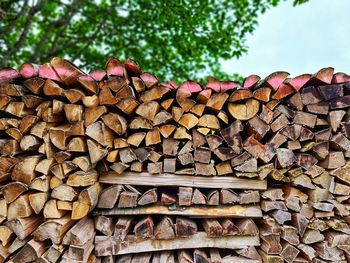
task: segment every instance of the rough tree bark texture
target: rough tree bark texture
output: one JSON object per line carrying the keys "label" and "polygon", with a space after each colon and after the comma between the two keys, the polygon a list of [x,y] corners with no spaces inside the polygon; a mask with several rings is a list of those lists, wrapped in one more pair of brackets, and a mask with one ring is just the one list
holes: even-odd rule
{"label": "rough tree bark texture", "polygon": [[172,82],[161,83],[153,74],[142,72],[135,61],[128,60],[123,63],[113,58],[108,60],[105,69],[85,73],[66,60],[55,58],[43,65],[25,64],[18,70],[10,68],[0,69],[0,262],[220,262],[348,262],[350,258],[350,200],[350,77],[343,73],[334,73],[333,68],[325,68],[314,74],[306,74],[292,78],[285,72],[276,72],[262,79],[254,74],[246,78],[243,83],[210,79],[205,86],[190,80],[180,84]]}

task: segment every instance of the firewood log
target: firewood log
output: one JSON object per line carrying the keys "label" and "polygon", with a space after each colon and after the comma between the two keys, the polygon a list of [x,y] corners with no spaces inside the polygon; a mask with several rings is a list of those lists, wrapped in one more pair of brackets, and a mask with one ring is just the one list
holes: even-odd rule
{"label": "firewood log", "polygon": [[41,212],[45,205],[49,197],[48,193],[43,193],[39,192],[39,193],[28,194],[30,195],[28,196],[30,205],[36,214],[38,214]]}
{"label": "firewood log", "polygon": [[154,223],[152,217],[148,216],[140,220],[135,226],[133,231],[137,237],[138,236],[144,238],[148,238],[153,237],[154,233]]}
{"label": "firewood log", "polygon": [[45,219],[46,218],[60,218],[66,214],[66,212],[67,211],[58,209],[57,202],[58,201],[54,199],[50,199],[45,203],[43,211]]}
{"label": "firewood log", "polygon": [[114,223],[112,218],[110,217],[102,216],[98,216],[94,218],[95,229],[106,235],[110,236],[113,234],[114,228]]}
{"label": "firewood log", "polygon": [[193,192],[193,189],[189,187],[179,187],[178,198],[180,207],[181,206],[190,206],[191,204]]}
{"label": "firewood log", "polygon": [[242,120],[248,120],[255,116],[259,109],[260,104],[259,101],[253,99],[249,99],[243,104],[236,104],[232,103],[228,104],[228,108],[229,112],[235,119]]}
{"label": "firewood log", "polygon": [[295,259],[299,253],[299,250],[295,247],[287,243],[286,243],[281,247],[283,248],[281,253],[280,254],[281,256],[284,260],[285,261],[289,263],[294,262]]}
{"label": "firewood log", "polygon": [[223,229],[219,222],[215,219],[203,219],[202,222],[204,229],[209,237],[213,237],[222,236],[223,234]]}
{"label": "firewood log", "polygon": [[135,192],[129,191],[124,191],[122,192],[121,193],[119,197],[118,206],[118,207],[123,208],[129,207],[133,207],[137,206],[137,202],[139,194]]}
{"label": "firewood log", "polygon": [[190,254],[185,250],[179,250],[178,255],[178,261],[182,263],[193,263],[193,260]]}
{"label": "firewood log", "polygon": [[8,220],[10,220],[18,218],[23,218],[28,217],[33,214],[34,211],[30,205],[29,198],[29,194],[24,194],[22,195],[21,195],[14,201],[10,204],[9,205],[7,211],[7,216]]}
{"label": "firewood log", "polygon": [[100,208],[113,208],[115,205],[117,201],[122,190],[122,186],[120,185],[114,185],[116,186],[111,186],[102,190],[98,200],[97,207]]}
{"label": "firewood log", "polygon": [[197,225],[193,220],[185,218],[179,217],[177,217],[176,220],[175,226],[175,230],[176,236],[185,237],[187,237],[197,233]]}
{"label": "firewood log", "polygon": [[46,250],[47,247],[44,242],[39,242],[33,239],[30,240],[30,241],[26,243],[22,249],[17,253],[15,255],[11,260],[14,262],[32,262],[39,258]]}
{"label": "firewood log", "polygon": [[97,204],[99,195],[101,191],[101,186],[98,182],[86,188],[82,191],[80,193],[78,197],[78,200],[73,203],[73,206],[71,218],[77,220],[75,219],[80,219],[86,216]]}
{"label": "firewood log", "polygon": [[74,223],[74,221],[70,219],[70,215],[68,215],[58,219],[53,219],[47,220],[40,225],[34,232],[33,235],[35,238],[35,240],[42,241],[49,239],[55,244],[60,244],[65,234]]}
{"label": "firewood log", "polygon": [[157,190],[156,188],[152,188],[144,193],[142,195],[138,200],[137,204],[140,205],[144,205],[151,204],[157,202],[158,199]]}
{"label": "firewood log", "polygon": [[42,223],[43,219],[42,217],[37,215],[33,215],[33,216],[25,218],[17,218],[7,222],[9,227],[16,235],[20,240],[23,240],[33,233],[39,226]]}
{"label": "firewood log", "polygon": [[171,218],[166,216],[164,217],[163,217],[155,227],[154,231],[154,235],[156,239],[171,239],[175,238],[175,229],[174,224]]}
{"label": "firewood log", "polygon": [[131,222],[132,224],[133,219],[129,217],[120,217],[116,223],[115,225],[114,232],[114,237],[118,240],[124,240],[128,233],[131,227]]}

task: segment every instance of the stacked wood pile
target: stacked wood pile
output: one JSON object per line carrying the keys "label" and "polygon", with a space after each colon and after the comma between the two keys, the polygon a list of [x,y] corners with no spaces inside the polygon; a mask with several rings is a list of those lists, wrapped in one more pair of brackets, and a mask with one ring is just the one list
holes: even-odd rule
{"label": "stacked wood pile", "polygon": [[327,67],[312,75],[306,74],[290,79],[287,72],[276,72],[263,79],[255,75],[248,76],[241,84],[231,81],[219,81],[212,78],[203,86],[193,81],[187,81],[179,85],[173,82],[160,83],[154,75],[142,71],[134,61],[128,59],[124,64],[115,58],[107,61],[105,70],[96,70],[86,74],[68,61],[54,57],[51,62],[43,65],[25,64],[18,70],[7,68],[0,70],[0,179],[1,186],[0,207],[0,262],[209,262],[350,262],[350,256],[350,76]]}

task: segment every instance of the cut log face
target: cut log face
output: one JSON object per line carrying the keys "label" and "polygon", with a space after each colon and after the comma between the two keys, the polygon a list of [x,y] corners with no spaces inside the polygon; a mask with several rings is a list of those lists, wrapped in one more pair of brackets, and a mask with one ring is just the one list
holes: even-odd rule
{"label": "cut log face", "polygon": [[258,101],[254,99],[249,99],[243,104],[236,104],[232,103],[228,104],[228,108],[229,112],[235,119],[242,120],[248,120],[252,118],[256,115],[259,110],[259,105],[260,107],[259,101]]}
{"label": "cut log face", "polygon": [[178,195],[179,205],[182,206],[190,206],[191,204],[193,192],[193,189],[189,187],[179,187],[179,191]]}
{"label": "cut log face", "polygon": [[124,217],[120,217],[116,223],[115,225],[114,232],[114,237],[118,240],[124,240],[128,233],[131,227],[132,221],[133,221],[132,218]]}
{"label": "cut log face", "polygon": [[202,222],[204,228],[206,232],[209,237],[213,237],[222,236],[223,232],[223,229],[219,222],[215,219],[203,219]]}
{"label": "cut log face", "polygon": [[154,234],[154,223],[152,217],[149,216],[141,220],[135,225],[134,230],[135,236],[138,236],[144,238],[149,238],[153,236]]}
{"label": "cut log face", "polygon": [[155,238],[158,239],[171,239],[175,238],[175,232],[174,223],[173,223],[171,218],[166,216],[161,219],[161,220],[156,226],[154,232]]}
{"label": "cut log face", "polygon": [[196,232],[197,234],[197,225],[193,220],[185,218],[177,217],[176,220],[175,228],[176,236],[185,237],[187,237],[195,234]]}
{"label": "cut log face", "polygon": [[115,205],[117,201],[122,190],[122,186],[118,185],[114,186],[112,186],[103,190],[100,195],[99,198],[97,205],[98,208],[113,208]]}

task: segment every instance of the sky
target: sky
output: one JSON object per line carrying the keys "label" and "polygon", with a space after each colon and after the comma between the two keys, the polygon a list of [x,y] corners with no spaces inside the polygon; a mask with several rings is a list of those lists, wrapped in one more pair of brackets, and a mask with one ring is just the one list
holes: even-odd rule
{"label": "sky", "polygon": [[244,55],[238,60],[236,59],[223,62],[223,69],[229,73],[238,73],[243,76],[247,76],[251,74],[256,74],[264,77],[275,71],[286,71],[295,76],[305,73],[316,73],[320,68],[330,66],[335,68],[335,72],[344,72],[350,74],[350,0],[311,0],[307,3],[296,7],[292,7],[292,1],[281,2],[279,6],[269,10],[264,14],[259,17],[259,24],[253,34],[247,38],[248,53]]}

